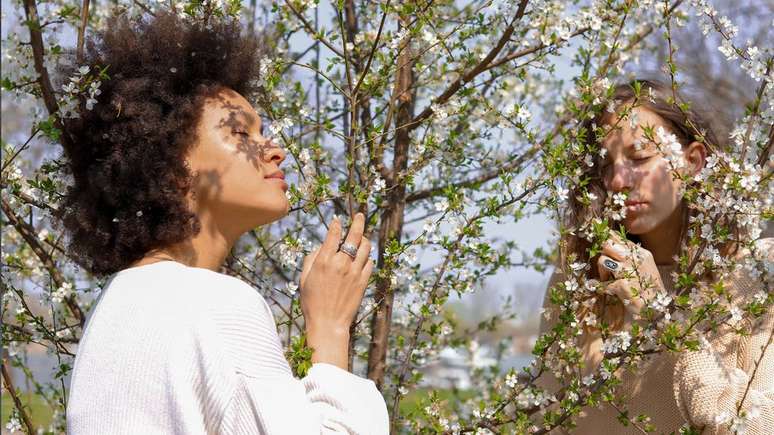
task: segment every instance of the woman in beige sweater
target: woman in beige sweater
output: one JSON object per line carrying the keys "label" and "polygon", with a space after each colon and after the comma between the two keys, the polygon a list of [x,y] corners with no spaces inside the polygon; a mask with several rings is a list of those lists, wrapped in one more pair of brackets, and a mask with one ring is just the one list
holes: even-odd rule
{"label": "woman in beige sweater", "polygon": [[[612,331],[630,331],[634,322],[643,325],[641,315],[646,307],[653,307],[655,295],[665,304],[675,295],[674,274],[677,268],[675,260],[686,245],[692,213],[684,201],[685,181],[701,172],[717,142],[709,129],[694,112],[680,110],[670,103],[671,90],[656,82],[640,81],[641,89],[638,93],[632,83],[616,87],[611,108],[585,124],[590,133],[586,143],[600,143],[600,156],[590,170],[597,174],[586,189],[591,193],[591,205],[582,203],[579,191],[571,196],[564,223],[576,227],[600,209],[605,198],[623,200],[618,194],[625,193],[620,224],[626,231],[628,239],[624,239],[614,231],[595,256],[590,255],[591,243],[578,231],[567,234],[561,240],[560,256],[562,265],[573,263],[576,268],[585,263],[592,266],[581,273],[583,280],[599,280],[601,291],[577,306],[577,321],[585,326],[578,341],[585,364],[582,374],[587,375],[597,371],[605,349],[599,326],[603,323],[610,325]],[[589,434],[607,433],[616,434],[642,433],[646,423],[655,427],[655,433],[676,433],[689,426],[704,434],[738,433],[757,434],[774,434],[774,314],[769,303],[762,316],[737,324],[744,333],[738,334],[728,321],[706,334],[700,350],[676,352],[663,351],[646,358],[636,369],[615,373],[622,380],[614,395],[624,399],[625,407],[602,402],[598,406],[585,408],[576,419],[572,433]],[[774,246],[769,239],[763,239],[748,248],[732,241],[723,245],[718,253],[729,259],[766,255],[763,276],[754,277],[741,268],[720,277],[705,272],[705,279],[711,283],[721,279],[726,286],[730,306],[741,307],[753,300],[770,300],[771,263]],[[559,266],[549,282],[540,329],[541,335],[551,330],[557,322],[558,307],[551,303],[551,289],[559,283],[559,291],[571,291],[564,282],[570,274]],[[537,383],[553,392],[574,377],[560,371],[540,378]],[[621,425],[619,417],[624,409],[628,411],[629,425]],[[642,413],[650,419],[632,424],[632,419]],[[673,176],[676,171],[688,177],[681,178]],[[696,140],[696,131],[702,131],[701,140]],[[597,126],[605,128],[600,136]]]}

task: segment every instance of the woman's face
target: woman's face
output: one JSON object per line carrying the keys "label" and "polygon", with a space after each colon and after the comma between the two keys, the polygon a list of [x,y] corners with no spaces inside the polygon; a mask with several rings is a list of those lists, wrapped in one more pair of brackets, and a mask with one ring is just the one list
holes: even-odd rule
{"label": "woman's face", "polygon": [[195,175],[195,205],[197,214],[207,213],[218,222],[240,231],[246,231],[257,226],[274,221],[284,216],[288,211],[289,203],[285,193],[288,186],[279,167],[285,158],[285,152],[270,139],[263,135],[261,119],[249,103],[239,94],[229,89],[223,89],[205,100],[197,129],[197,140],[189,156],[190,169]]}
{"label": "woman's face", "polygon": [[[668,125],[661,117],[647,109],[639,107],[632,110],[633,116],[618,122],[617,128],[610,132],[603,141],[602,145],[607,151],[601,167],[603,181],[606,189],[612,193],[624,192],[628,194],[625,202],[626,216],[623,222],[626,229],[630,234],[641,235],[647,234],[659,228],[662,224],[672,222],[679,223],[679,208],[682,197],[681,189],[682,181],[674,175],[674,163],[670,164],[665,156],[666,144],[660,144],[662,152],[657,145],[646,138],[643,127],[653,127],[653,138],[659,143],[659,137],[656,132],[660,126],[666,133],[673,134]],[[701,143],[695,142],[683,148],[682,157],[677,156],[685,165],[680,171],[698,172],[704,166],[705,150]],[[618,119],[613,118],[611,122],[613,126]]]}

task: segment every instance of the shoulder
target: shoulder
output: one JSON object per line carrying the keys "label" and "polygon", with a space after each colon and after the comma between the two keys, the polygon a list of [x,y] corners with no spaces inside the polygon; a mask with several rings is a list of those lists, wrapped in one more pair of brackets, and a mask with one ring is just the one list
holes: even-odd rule
{"label": "shoulder", "polygon": [[745,290],[761,290],[761,285],[774,279],[774,238],[763,238],[754,242],[751,247],[742,249],[737,254],[737,266],[733,278],[740,291],[745,292]]}
{"label": "shoulder", "polygon": [[253,306],[263,306],[267,304],[259,290],[246,282],[236,277],[221,273],[201,268],[186,267],[188,290],[192,296],[203,301],[208,307]]}
{"label": "shoulder", "polygon": [[165,310],[171,310],[194,322],[217,318],[230,318],[234,319],[245,318],[249,322],[274,323],[270,308],[258,289],[238,278],[203,268],[191,267],[175,262],[166,262],[166,264],[153,265],[124,274],[120,278],[120,285],[132,287],[132,292],[126,292],[126,298],[151,300],[157,305],[163,306]]}
{"label": "shoulder", "polygon": [[774,237],[769,237],[760,239],[755,242],[755,249],[764,256],[766,260],[770,265],[774,260]]}
{"label": "shoulder", "polygon": [[[733,269],[718,277],[726,288],[729,308],[735,307],[741,309],[751,303],[761,303],[766,300],[768,290],[774,278],[773,258],[774,260],[774,238],[758,239],[751,246],[738,250],[733,260]],[[774,306],[769,305],[765,311],[764,316],[774,315]]]}

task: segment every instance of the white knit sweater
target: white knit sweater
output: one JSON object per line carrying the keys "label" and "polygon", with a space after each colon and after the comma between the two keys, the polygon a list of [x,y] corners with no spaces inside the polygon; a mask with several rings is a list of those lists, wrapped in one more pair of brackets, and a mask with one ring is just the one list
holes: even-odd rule
{"label": "white knit sweater", "polygon": [[90,316],[76,356],[67,411],[68,434],[307,434],[332,433],[384,434],[388,432],[388,418],[384,400],[372,382],[328,364],[315,364],[304,379],[295,379],[283,354],[272,313],[261,295],[242,280],[205,269],[190,267],[170,260],[122,270],[113,276]]}

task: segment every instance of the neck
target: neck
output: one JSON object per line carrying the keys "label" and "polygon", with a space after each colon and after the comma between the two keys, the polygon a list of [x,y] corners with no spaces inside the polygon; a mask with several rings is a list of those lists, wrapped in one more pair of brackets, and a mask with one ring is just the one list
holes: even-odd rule
{"label": "neck", "polygon": [[182,242],[164,248],[151,251],[132,266],[138,266],[165,260],[173,260],[184,264],[188,266],[208,269],[218,272],[241,233],[231,232],[219,226],[213,216],[208,213],[199,213],[200,231],[192,237]]}
{"label": "neck", "polygon": [[654,260],[657,265],[670,265],[675,263],[673,257],[677,254],[679,248],[681,228],[683,224],[682,220],[683,206],[680,206],[664,221],[651,231],[640,236],[643,246],[652,253]]}

